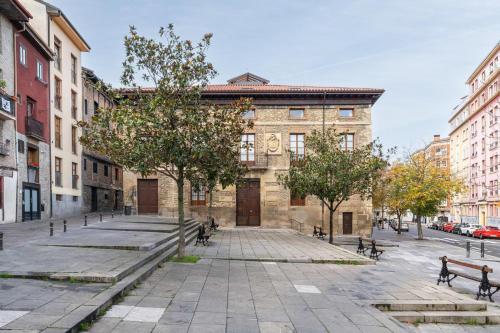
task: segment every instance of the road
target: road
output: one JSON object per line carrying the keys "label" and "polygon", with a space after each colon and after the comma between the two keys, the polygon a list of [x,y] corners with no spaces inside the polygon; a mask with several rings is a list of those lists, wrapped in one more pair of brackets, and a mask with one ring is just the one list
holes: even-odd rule
{"label": "road", "polygon": [[[467,240],[471,242],[471,251],[475,251],[480,252],[481,241],[485,243],[485,253],[488,255],[495,256],[500,258],[500,240],[492,239],[487,239],[481,240],[473,238],[445,232],[426,228],[427,227],[423,226],[424,238],[435,240],[445,243],[463,248],[465,252]],[[391,234],[397,235],[391,228],[378,231],[375,227],[374,232],[379,235],[378,238],[392,239]],[[416,224],[410,223],[410,231],[403,233],[405,237],[417,238],[417,229]]]}

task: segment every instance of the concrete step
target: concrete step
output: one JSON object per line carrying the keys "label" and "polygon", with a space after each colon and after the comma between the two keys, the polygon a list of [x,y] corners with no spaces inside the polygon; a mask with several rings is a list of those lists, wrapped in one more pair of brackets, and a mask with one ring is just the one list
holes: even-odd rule
{"label": "concrete step", "polygon": [[394,312],[387,313],[396,319],[402,322],[415,324],[416,323],[431,323],[454,324],[467,324],[471,325],[496,324],[500,324],[500,313],[489,311],[415,311],[396,311]]}
{"label": "concrete step", "polygon": [[400,312],[405,311],[487,311],[487,303],[471,301],[465,301],[459,300],[455,301],[441,300],[435,300],[431,301],[427,300],[399,300],[393,301],[381,302],[373,305],[378,309],[382,311],[396,311]]}

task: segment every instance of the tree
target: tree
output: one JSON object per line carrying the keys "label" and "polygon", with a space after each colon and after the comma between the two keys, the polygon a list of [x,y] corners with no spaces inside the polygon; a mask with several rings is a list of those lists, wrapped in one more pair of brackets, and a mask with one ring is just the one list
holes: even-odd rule
{"label": "tree", "polygon": [[329,210],[329,242],[333,244],[333,215],[340,205],[355,195],[360,196],[362,200],[370,195],[374,183],[382,170],[386,165],[386,161],[383,156],[381,145],[375,142],[348,150],[342,135],[337,134],[335,130],[331,128],[324,133],[314,131],[306,137],[306,155],[296,163],[292,163],[287,174],[278,174],[278,181],[292,192],[303,197],[312,195],[320,199]]}
{"label": "tree", "polygon": [[372,192],[371,194],[372,200],[372,204],[373,208],[380,209],[382,214],[381,213],[381,218],[384,219],[384,212],[387,207],[388,193],[388,186],[389,180],[385,170],[383,170],[378,178],[378,181],[373,184]]}
{"label": "tree", "polygon": [[409,209],[417,218],[418,240],[423,239],[423,232],[421,222],[421,216],[432,216],[437,214],[439,207],[454,194],[461,192],[464,185],[461,180],[452,178],[447,168],[440,168],[436,166],[434,160],[425,156],[425,154],[417,154],[410,157],[407,162],[405,179],[408,183],[407,200],[409,203]]}
{"label": "tree", "polygon": [[[201,41],[195,44],[188,40],[183,40],[174,32],[173,25],[159,31],[160,41],[140,36],[133,26],[124,41],[126,54],[121,80],[122,86],[129,87],[116,92],[117,105],[112,109],[101,108],[91,121],[79,123],[83,130],[81,141],[86,147],[108,156],[113,160],[128,169],[146,176],[155,173],[164,175],[172,179],[177,185],[177,204],[179,224],[178,257],[184,256],[184,187],[186,180],[196,180],[200,178],[199,174],[211,153],[211,146],[207,143],[215,133],[228,148],[234,144],[235,133],[242,133],[247,124],[241,115],[249,106],[249,100],[239,100],[226,105],[212,105],[203,100],[202,93],[208,82],[217,74],[212,65],[206,59],[206,50],[210,44],[211,34],[206,34]],[[143,83],[153,87],[142,89],[137,82],[138,78]]]}
{"label": "tree", "polygon": [[408,165],[401,163],[395,163],[389,170],[387,174],[387,181],[386,186],[387,198],[386,202],[389,213],[395,215],[398,220],[398,234],[401,234],[401,229],[402,217],[408,210],[410,206],[408,191],[409,189],[407,175],[408,177]]}

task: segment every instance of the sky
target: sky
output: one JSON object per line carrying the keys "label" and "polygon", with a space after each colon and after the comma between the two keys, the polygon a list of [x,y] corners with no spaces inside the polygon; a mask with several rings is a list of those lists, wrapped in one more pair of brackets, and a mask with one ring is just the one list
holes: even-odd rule
{"label": "sky", "polygon": [[432,140],[434,133],[447,137],[450,128],[448,122],[453,109],[467,92],[465,81],[500,39],[500,0],[492,0],[250,0],[47,0],[62,10],[93,49],[83,56],[82,65],[92,69],[100,77],[117,88],[124,58],[123,37],[128,33],[129,25],[134,25],[142,35],[155,38],[160,27],[173,23],[176,31],[182,38],[197,41],[207,32],[215,34],[207,56],[219,73],[213,83],[223,83],[228,79],[246,72],[251,72],[278,84],[316,85],[383,88],[385,92],[372,109],[373,137],[378,137],[386,148],[397,146],[399,154],[416,150]]}

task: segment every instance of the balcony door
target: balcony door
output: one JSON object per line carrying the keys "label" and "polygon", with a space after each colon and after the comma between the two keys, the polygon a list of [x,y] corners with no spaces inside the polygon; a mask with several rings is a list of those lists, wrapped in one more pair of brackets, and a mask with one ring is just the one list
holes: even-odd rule
{"label": "balcony door", "polygon": [[25,184],[23,187],[23,221],[36,220],[41,218],[40,207],[40,191],[38,186]]}

